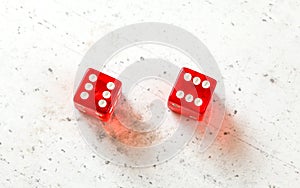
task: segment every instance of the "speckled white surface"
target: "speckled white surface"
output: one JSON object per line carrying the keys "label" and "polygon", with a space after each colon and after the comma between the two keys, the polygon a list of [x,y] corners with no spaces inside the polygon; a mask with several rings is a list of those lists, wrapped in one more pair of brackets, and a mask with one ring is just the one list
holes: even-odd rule
{"label": "speckled white surface", "polygon": [[[300,5],[299,1],[220,1],[101,1],[68,0],[60,1],[53,0],[41,1],[19,1],[1,0],[0,5],[0,129],[0,187],[7,187],[296,187],[300,185],[300,98]],[[191,32],[198,37],[206,44],[218,63],[224,78],[226,90],[227,115],[218,139],[205,153],[196,152],[198,142],[196,138],[180,153],[174,158],[166,163],[149,168],[132,169],[114,165],[97,157],[87,146],[81,137],[75,120],[73,116],[72,97],[73,82],[78,65],[85,53],[93,43],[107,33],[117,28],[130,24],[145,21],[158,21],[177,25]]]}

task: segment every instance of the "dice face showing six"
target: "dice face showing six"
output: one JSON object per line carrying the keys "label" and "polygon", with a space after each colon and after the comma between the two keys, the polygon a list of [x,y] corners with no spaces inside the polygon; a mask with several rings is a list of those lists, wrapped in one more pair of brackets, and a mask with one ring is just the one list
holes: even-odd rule
{"label": "dice face showing six", "polygon": [[177,78],[175,85],[174,85],[168,100],[168,107],[173,111],[180,114],[194,119],[201,120],[206,109],[212,97],[215,88],[217,83],[214,79],[210,77],[200,73],[188,68],[182,68]]}
{"label": "dice face showing six", "polygon": [[77,91],[75,93],[73,101],[76,108],[82,112],[92,116],[98,118],[103,121],[107,121],[109,120],[119,98],[121,94],[121,87],[122,85],[120,81],[110,76],[98,71],[94,69],[88,68],[81,82],[78,87]]}
{"label": "dice face showing six", "polygon": [[[122,83],[118,80],[94,69],[88,68],[74,96],[74,104],[77,109],[84,113],[100,119],[100,120],[105,121],[109,120],[113,112],[117,102],[120,97]],[[173,111],[180,114],[197,120],[201,120],[212,97],[217,81],[210,77],[185,67],[181,69],[179,74],[168,99],[168,107]]]}

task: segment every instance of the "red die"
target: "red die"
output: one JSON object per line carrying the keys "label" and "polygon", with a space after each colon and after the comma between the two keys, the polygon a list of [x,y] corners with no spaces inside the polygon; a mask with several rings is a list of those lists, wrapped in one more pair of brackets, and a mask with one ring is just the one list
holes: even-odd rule
{"label": "red die", "polygon": [[175,84],[172,90],[168,100],[168,107],[173,111],[182,115],[187,116],[194,119],[201,120],[204,113],[207,107],[212,96],[217,83],[213,78],[207,76],[195,71],[188,68],[182,68],[179,74]]}
{"label": "red die", "polygon": [[93,69],[89,68],[86,72],[76,92],[73,100],[76,108],[82,112],[100,119],[103,121],[108,121],[120,96],[121,92],[121,85],[122,85],[120,81],[112,77]]}

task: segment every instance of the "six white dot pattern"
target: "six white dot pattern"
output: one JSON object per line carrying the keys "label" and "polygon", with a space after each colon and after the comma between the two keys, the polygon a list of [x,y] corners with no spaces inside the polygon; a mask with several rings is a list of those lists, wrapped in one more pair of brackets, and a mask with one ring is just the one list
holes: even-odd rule
{"label": "six white dot pattern", "polygon": [[[202,87],[205,89],[209,88],[210,86],[210,82],[208,80],[204,80],[202,83]],[[180,99],[182,99],[184,96],[184,92],[182,90],[178,90],[176,93],[176,97]],[[191,81],[192,79],[192,75],[189,73],[185,73],[184,76],[184,80],[187,81]],[[201,98],[195,98],[194,103],[197,106],[201,106],[203,102]],[[194,77],[193,80],[193,84],[195,85],[199,85],[201,83],[201,79],[198,77]],[[185,97],[186,102],[192,102],[193,100],[193,96],[191,94],[187,94]]]}
{"label": "six white dot pattern", "polygon": [[[194,104],[197,106],[201,106],[203,102],[202,99],[198,98],[197,97],[194,101]],[[210,87],[210,82],[207,80],[206,80],[202,82],[202,87],[206,89]],[[107,104],[106,100],[102,99],[100,101],[99,99],[98,105],[102,108],[106,106]],[[184,79],[187,81],[191,81],[192,77],[193,76],[189,73],[185,73],[184,75]],[[113,90],[115,88],[115,84],[112,82],[108,82],[107,85],[106,85],[109,90]],[[109,91],[104,91],[102,94],[102,96],[106,99],[110,98],[111,94]],[[89,79],[91,82],[95,82],[97,80],[97,76],[95,74],[91,74],[89,77]],[[201,83],[201,79],[198,77],[194,77],[193,80],[194,85],[198,85]],[[180,91],[177,91],[176,96],[180,99],[184,97],[184,93],[182,90],[178,90]],[[193,101],[193,97],[191,94],[187,94],[185,98],[185,99],[187,102],[191,102]],[[84,91],[80,95],[81,98],[85,100],[86,99],[90,96],[89,95],[88,93]],[[86,85],[85,83],[85,89],[89,91],[93,89],[93,85],[91,83],[87,83]]]}
{"label": "six white dot pattern", "polygon": [[[106,98],[98,101],[98,106],[102,108],[106,107],[107,105],[107,101],[104,99],[107,99],[111,97],[111,93],[108,91],[104,91],[102,94],[103,98]],[[82,91],[80,95],[81,99],[85,100],[88,99],[89,95],[86,91]],[[112,82],[108,82],[106,86],[108,90],[113,90],[115,88],[115,84]],[[91,74],[90,76],[89,74],[89,81],[91,82],[95,82],[97,80],[97,76],[95,74]],[[86,83],[85,86],[85,90],[90,91],[93,89],[93,85],[90,83]]]}

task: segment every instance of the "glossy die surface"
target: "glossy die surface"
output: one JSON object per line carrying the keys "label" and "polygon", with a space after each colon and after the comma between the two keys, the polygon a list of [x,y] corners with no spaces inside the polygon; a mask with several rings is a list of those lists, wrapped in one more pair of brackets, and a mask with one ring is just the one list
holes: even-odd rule
{"label": "glossy die surface", "polygon": [[121,85],[122,85],[120,81],[110,76],[100,72],[94,69],[89,68],[86,72],[81,81],[75,93],[73,101],[76,108],[80,111],[87,114],[100,119],[103,121],[107,121],[109,120],[119,98],[121,94]]}
{"label": "glossy die surface", "polygon": [[188,68],[181,68],[180,72],[174,85],[168,100],[168,107],[173,111],[180,114],[194,119],[201,120],[202,117],[212,97],[215,88],[217,83],[215,79],[200,73]]}

